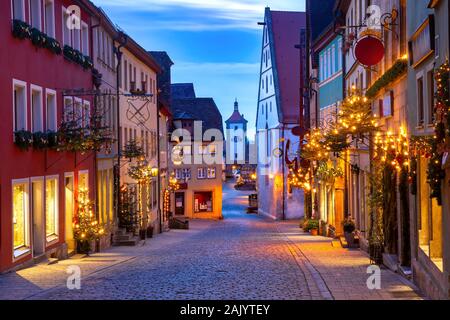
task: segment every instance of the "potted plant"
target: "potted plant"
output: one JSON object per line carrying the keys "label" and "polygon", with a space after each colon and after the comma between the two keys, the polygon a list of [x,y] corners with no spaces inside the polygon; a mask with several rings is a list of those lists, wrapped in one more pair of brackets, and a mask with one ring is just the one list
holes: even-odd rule
{"label": "potted plant", "polygon": [[303,230],[306,232],[310,232],[312,234],[310,235],[316,236],[318,235],[319,227],[319,220],[311,219],[306,222],[305,222]]}
{"label": "potted plant", "polygon": [[300,223],[300,227],[302,228],[304,232],[309,232],[308,224],[308,220],[306,217],[303,222]]}
{"label": "potted plant", "polygon": [[352,247],[354,244],[354,238],[356,227],[355,222],[350,215],[349,217],[344,220],[343,223],[344,235],[349,247]]}

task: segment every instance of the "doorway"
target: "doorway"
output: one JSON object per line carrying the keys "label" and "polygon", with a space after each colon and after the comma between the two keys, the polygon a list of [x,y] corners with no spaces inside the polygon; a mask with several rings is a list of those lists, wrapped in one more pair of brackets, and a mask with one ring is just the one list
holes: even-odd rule
{"label": "doorway", "polygon": [[180,216],[184,216],[185,214],[185,196],[184,192],[179,192],[175,193],[175,215]]}
{"label": "doorway", "polygon": [[69,255],[75,251],[76,246],[73,234],[73,229],[74,207],[74,180],[73,175],[66,175],[65,178],[65,235],[65,239],[68,249]]}
{"label": "doorway", "polygon": [[31,185],[32,187],[32,204],[31,204],[33,223],[33,257],[39,257],[45,253],[45,238],[44,227],[45,223],[44,218],[44,180],[34,180]]}

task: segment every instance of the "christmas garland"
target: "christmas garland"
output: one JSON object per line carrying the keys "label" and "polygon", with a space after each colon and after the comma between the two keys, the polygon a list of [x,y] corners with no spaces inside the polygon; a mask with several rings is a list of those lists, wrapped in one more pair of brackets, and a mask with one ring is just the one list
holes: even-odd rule
{"label": "christmas garland", "polygon": [[408,65],[407,60],[403,59],[398,59],[391,68],[384,73],[384,75],[379,78],[366,92],[366,96],[371,99],[372,99],[379,93],[381,89],[387,86],[401,76],[407,72]]}
{"label": "christmas garland", "polygon": [[329,167],[327,162],[324,161],[319,163],[318,167],[315,174],[316,179],[323,182],[330,183],[334,183],[335,179],[343,177],[344,174],[342,169],[339,167],[335,168],[333,167]]}
{"label": "christmas garland", "polygon": [[41,48],[45,48],[49,50],[55,54],[60,55],[62,51],[60,44],[57,40],[49,36],[37,29],[32,27],[25,22],[18,20],[13,20],[13,25],[12,30],[13,36],[19,39],[29,39],[36,47]]}
{"label": "christmas garland", "polygon": [[138,147],[137,141],[133,139],[127,142],[122,152],[122,156],[131,160],[132,159],[141,157],[145,154],[143,148],[139,146]]}
{"label": "christmas garland", "polygon": [[442,167],[443,154],[450,151],[450,114],[449,91],[449,81],[450,67],[448,61],[436,70],[435,78],[437,85],[437,91],[435,96],[436,100],[435,109],[435,137],[431,141],[431,151],[432,155],[428,166],[427,175],[427,180],[431,189],[431,193],[430,197],[436,199],[439,205],[442,205],[442,182],[445,178],[445,171]]}
{"label": "christmas garland", "polygon": [[52,149],[57,147],[58,136],[57,132],[50,131],[44,132],[36,132],[34,133],[24,130],[14,132],[14,141],[15,145],[19,147],[22,150],[27,151],[31,147],[37,150]]}
{"label": "christmas garland", "polygon": [[[84,153],[92,151],[98,152],[102,149],[109,150],[114,140],[110,128],[101,124],[101,115],[97,114],[94,114],[91,119],[89,126],[85,127],[82,127],[77,119],[65,120],[61,123],[58,133],[58,140],[57,149],[58,151],[79,152]],[[69,118],[74,116],[67,115]]]}
{"label": "christmas garland", "polygon": [[84,55],[79,51],[67,45],[65,45],[63,51],[65,57],[69,60],[80,65],[81,66],[85,69],[92,69],[93,67],[93,63],[90,57]]}

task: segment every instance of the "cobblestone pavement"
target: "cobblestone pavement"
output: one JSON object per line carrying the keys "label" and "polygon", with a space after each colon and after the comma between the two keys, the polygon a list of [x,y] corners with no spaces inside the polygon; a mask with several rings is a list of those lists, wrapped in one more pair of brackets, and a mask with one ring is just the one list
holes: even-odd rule
{"label": "cobblestone pavement", "polygon": [[[369,292],[365,285],[368,274],[364,274],[368,263],[367,257],[359,251],[349,251],[332,248],[329,240],[315,238],[302,234],[296,223],[277,223],[259,216],[245,214],[248,193],[234,191],[228,184],[224,189],[224,201],[223,205],[225,221],[191,221],[190,231],[173,230],[151,239],[144,245],[131,248],[112,248],[100,254],[61,261],[54,265],[43,265],[0,276],[0,299],[174,299],[178,300],[203,299],[272,299],[283,300],[338,299],[362,299],[366,298],[389,299],[418,297],[397,275],[383,270],[383,290],[376,293]],[[66,285],[66,268],[71,265],[79,265],[82,271],[81,290],[67,290]],[[403,293],[396,296],[395,291]]]}

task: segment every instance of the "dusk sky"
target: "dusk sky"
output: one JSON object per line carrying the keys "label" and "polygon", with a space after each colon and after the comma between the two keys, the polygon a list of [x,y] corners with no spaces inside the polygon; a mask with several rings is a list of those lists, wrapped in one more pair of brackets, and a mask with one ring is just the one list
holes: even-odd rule
{"label": "dusk sky", "polygon": [[262,38],[262,29],[256,23],[263,20],[265,7],[269,6],[273,10],[304,11],[304,0],[139,0],[94,0],[95,4],[101,7],[115,23],[146,49],[153,51],[167,51],[175,64],[172,70],[172,82],[194,82],[198,97],[214,97],[225,121],[231,115],[235,98],[239,99],[240,109],[249,122],[249,134],[251,138],[255,131],[258,85],[259,80],[258,76]]}

